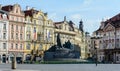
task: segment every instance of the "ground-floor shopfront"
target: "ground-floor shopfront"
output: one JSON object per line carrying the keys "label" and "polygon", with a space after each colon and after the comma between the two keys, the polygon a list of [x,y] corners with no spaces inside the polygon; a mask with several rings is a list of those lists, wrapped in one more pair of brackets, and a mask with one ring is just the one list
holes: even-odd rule
{"label": "ground-floor shopfront", "polygon": [[9,52],[8,57],[8,61],[10,64],[15,56],[16,58],[17,63],[21,63],[24,59],[24,53],[22,52]]}
{"label": "ground-floor shopfront", "polygon": [[8,54],[0,54],[0,63],[8,63]]}
{"label": "ground-floor shopfront", "polygon": [[[103,62],[117,63],[120,63],[120,49],[104,49],[104,51],[100,52],[99,53],[98,57],[98,61]],[[101,54],[100,55],[100,53],[101,53]]]}

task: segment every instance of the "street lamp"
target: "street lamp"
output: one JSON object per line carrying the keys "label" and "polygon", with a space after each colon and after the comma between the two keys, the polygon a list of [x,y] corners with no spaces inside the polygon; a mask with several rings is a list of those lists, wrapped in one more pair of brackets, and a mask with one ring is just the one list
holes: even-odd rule
{"label": "street lamp", "polygon": [[95,36],[90,38],[94,40],[94,45],[93,43],[94,47],[93,45],[95,52],[96,50],[95,54],[96,58],[95,59],[96,67],[98,63],[98,54],[97,50],[99,46],[98,44],[100,44],[96,42],[98,41],[95,41],[103,37],[97,36]]}
{"label": "street lamp", "polygon": [[11,65],[12,63],[11,68],[12,69],[16,69],[16,63],[17,65],[16,60],[16,54],[14,52],[14,56],[12,60],[12,61]]}

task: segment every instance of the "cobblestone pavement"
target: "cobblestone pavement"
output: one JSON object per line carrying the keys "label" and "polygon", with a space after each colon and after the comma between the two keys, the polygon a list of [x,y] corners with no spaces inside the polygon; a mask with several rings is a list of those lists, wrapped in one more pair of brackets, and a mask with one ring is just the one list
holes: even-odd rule
{"label": "cobblestone pavement", "polygon": [[11,69],[11,65],[9,64],[0,64],[0,71],[120,71],[120,64],[98,64],[97,68],[95,64],[17,64],[17,69],[13,70]]}

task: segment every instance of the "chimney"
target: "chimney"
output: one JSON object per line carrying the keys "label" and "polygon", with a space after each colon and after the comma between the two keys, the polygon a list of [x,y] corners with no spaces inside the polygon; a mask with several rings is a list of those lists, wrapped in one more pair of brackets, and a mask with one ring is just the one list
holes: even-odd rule
{"label": "chimney", "polygon": [[26,10],[30,10],[30,7],[28,6],[26,6]]}

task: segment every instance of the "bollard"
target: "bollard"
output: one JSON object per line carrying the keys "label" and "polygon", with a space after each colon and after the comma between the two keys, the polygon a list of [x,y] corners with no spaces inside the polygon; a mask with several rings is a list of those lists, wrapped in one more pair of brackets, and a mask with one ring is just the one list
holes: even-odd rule
{"label": "bollard", "polygon": [[12,69],[16,69],[16,57],[14,57],[14,60],[13,58],[11,65],[12,63],[11,67]]}

